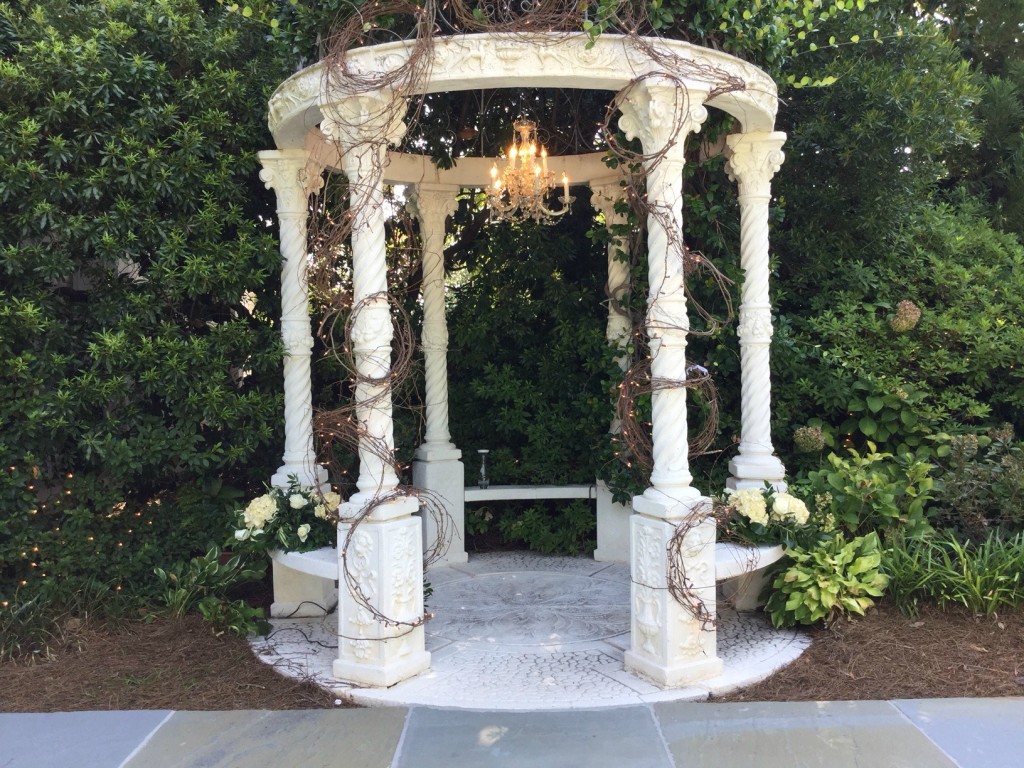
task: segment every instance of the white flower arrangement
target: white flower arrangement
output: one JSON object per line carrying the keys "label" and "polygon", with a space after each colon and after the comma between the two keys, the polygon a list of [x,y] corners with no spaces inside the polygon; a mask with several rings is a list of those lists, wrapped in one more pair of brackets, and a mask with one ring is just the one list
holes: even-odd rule
{"label": "white flower arrangement", "polygon": [[332,544],[336,542],[336,513],[341,501],[340,495],[332,491],[321,493],[319,489],[312,489],[299,485],[297,477],[291,476],[287,488],[272,488],[266,493],[251,500],[245,508],[239,512],[238,528],[234,532],[234,540],[248,549],[283,549],[287,551],[302,551]]}
{"label": "white flower arrangement", "polygon": [[716,500],[716,508],[720,510],[719,517],[724,520],[728,532],[738,538],[756,543],[774,543],[787,542],[810,522],[810,513],[804,502],[790,493],[778,492],[767,486],[763,489],[727,489],[723,498]]}

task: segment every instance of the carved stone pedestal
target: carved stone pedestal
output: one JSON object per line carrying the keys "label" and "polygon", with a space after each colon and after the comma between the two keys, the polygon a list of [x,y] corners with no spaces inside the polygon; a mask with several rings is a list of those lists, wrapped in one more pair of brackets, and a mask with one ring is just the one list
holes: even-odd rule
{"label": "carved stone pedestal", "polygon": [[[419,506],[414,498],[400,498],[381,509],[383,520],[374,519],[378,512],[354,528],[346,523],[339,524],[339,652],[333,666],[334,677],[365,686],[388,687],[430,668],[430,654],[425,651],[424,627],[395,626],[377,617],[358,599],[351,585],[356,585],[367,603],[388,619],[395,621],[416,621],[423,613],[423,576],[420,520],[411,514]],[[347,562],[340,556],[347,542]]]}
{"label": "carved stone pedestal", "polygon": [[[716,634],[713,627],[706,631],[690,610],[675,600],[668,590],[669,545],[678,524],[687,518],[680,516],[649,516],[638,511],[631,519],[632,575],[631,600],[632,606],[631,647],[625,654],[625,669],[647,678],[664,687],[681,687],[718,675],[722,669],[722,661],[716,656]],[[715,524],[713,518],[703,515],[694,517],[681,549],[683,571],[693,586],[692,592],[713,618],[716,610],[715,566]],[[691,505],[677,505],[663,510],[667,515],[687,510],[691,513],[709,509],[708,499],[704,498]],[[638,496],[634,503],[643,500],[645,507],[653,506],[649,500]]]}

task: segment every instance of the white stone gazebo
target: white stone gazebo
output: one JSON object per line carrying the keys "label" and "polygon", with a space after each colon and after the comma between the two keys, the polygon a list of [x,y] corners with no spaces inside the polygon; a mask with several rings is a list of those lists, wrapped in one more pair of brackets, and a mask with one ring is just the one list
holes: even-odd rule
{"label": "white stone gazebo", "polygon": [[[310,378],[311,330],[306,282],[308,197],[320,188],[324,171],[342,171],[352,184],[355,220],[351,240],[354,304],[362,304],[351,332],[358,369],[364,380],[384,381],[391,364],[392,331],[385,260],[384,184],[407,185],[422,237],[426,419],[425,442],[415,451],[414,484],[444,498],[456,530],[446,561],[464,562],[463,507],[480,492],[466,490],[460,451],[451,441],[448,422],[443,250],[446,217],[454,211],[459,190],[484,187],[493,158],[460,158],[454,169],[439,170],[425,157],[389,151],[404,135],[405,98],[416,94],[486,88],[585,88],[618,93],[619,127],[651,157],[646,182],[647,205],[661,212],[648,220],[649,297],[646,321],[655,380],[683,382],[686,378],[687,312],[681,247],[684,140],[706,120],[711,107],[735,116],[739,129],[725,140],[729,172],[738,185],[741,219],[740,255],[744,276],[738,326],[742,371],[742,431],[738,454],[730,463],[730,487],[781,486],[785,470],[771,447],[769,349],[772,332],[768,285],[768,214],[771,178],[782,163],[784,134],[773,132],[777,101],[775,83],[756,67],[720,52],[662,39],[640,47],[632,38],[604,35],[589,48],[587,35],[478,34],[434,39],[422,77],[407,92],[347,90],[338,77],[326,77],[322,63],[297,73],[280,86],[270,102],[269,124],[278,149],[261,152],[262,178],[277,195],[282,257],[282,334],[285,346],[285,446],[283,464],[271,482],[284,487],[290,474],[311,487],[327,482],[314,454]],[[602,485],[584,489],[492,488],[492,498],[549,498],[579,495],[598,498],[598,559],[632,563],[631,646],[625,657],[626,668],[669,688],[719,674],[715,628],[702,623],[667,592],[668,542],[681,522],[690,526],[682,548],[683,568],[697,595],[714,615],[716,581],[745,569],[717,552],[708,498],[693,486],[688,464],[686,388],[659,388],[653,395],[653,468],[650,487],[627,508],[613,504]],[[423,613],[421,525],[416,498],[400,496],[376,507],[349,542],[348,572],[384,617],[411,622]],[[336,678],[370,686],[391,686],[430,667],[422,628],[395,627],[369,613],[340,578]],[[340,543],[350,534],[347,520],[398,485],[398,476],[370,447],[394,444],[390,394],[385,383],[361,383],[356,390],[357,411],[363,433],[357,493],[341,507]],[[337,550],[275,556],[275,615],[308,615],[333,602],[334,582],[340,577]],[[596,154],[560,158],[573,184],[590,184],[595,206],[613,223],[621,181]],[[353,50],[347,56],[349,70],[368,75],[393,71],[407,60],[413,44],[399,42]],[[608,342],[622,344],[630,331],[625,318],[609,314]],[[609,256],[609,293],[621,295],[629,276]],[[664,74],[665,60],[693,62],[686,70],[701,75]]]}

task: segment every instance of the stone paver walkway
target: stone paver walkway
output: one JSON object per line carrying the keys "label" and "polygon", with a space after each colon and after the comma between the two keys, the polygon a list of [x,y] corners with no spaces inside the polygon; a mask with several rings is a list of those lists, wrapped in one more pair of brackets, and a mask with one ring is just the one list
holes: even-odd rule
{"label": "stone paver walkway", "polygon": [[475,555],[465,564],[431,570],[426,577],[433,590],[427,607],[436,617],[427,624],[427,648],[432,654],[431,670],[386,690],[353,688],[333,680],[331,666],[337,652],[337,618],[276,620],[270,637],[253,643],[258,656],[290,676],[308,677],[347,700],[366,705],[421,705],[490,710],[524,710],[611,707],[663,701],[699,700],[757,682],[796,658],[810,642],[799,632],[774,630],[762,613],[719,612],[718,652],[724,663],[724,674],[689,688],[664,690],[623,670],[623,652],[629,646],[629,566],[601,563],[588,559],[508,552]]}
{"label": "stone paver walkway", "polygon": [[177,712],[86,712],[47,714],[0,714],[0,767],[15,768],[263,768],[267,766],[300,766],[306,768],[580,768],[822,768],[1020,768],[1024,751],[1024,698],[836,702],[706,704],[678,702],[594,710],[528,712],[476,711],[413,707],[297,711]]}

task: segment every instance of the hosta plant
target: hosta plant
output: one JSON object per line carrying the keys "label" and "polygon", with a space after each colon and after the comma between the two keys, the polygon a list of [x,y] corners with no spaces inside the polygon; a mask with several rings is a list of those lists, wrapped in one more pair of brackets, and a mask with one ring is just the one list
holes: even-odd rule
{"label": "hosta plant", "polygon": [[874,598],[881,596],[888,583],[888,577],[880,571],[881,549],[878,535],[873,532],[849,541],[839,534],[812,548],[791,548],[787,553],[792,563],[776,574],[765,609],[776,627],[813,624],[823,620],[830,623],[847,614],[864,615],[866,609],[874,605]]}

